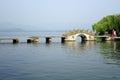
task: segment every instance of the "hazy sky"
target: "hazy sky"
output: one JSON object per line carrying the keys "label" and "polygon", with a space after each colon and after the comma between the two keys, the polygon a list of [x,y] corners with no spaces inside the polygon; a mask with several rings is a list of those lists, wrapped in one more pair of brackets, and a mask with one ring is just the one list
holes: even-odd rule
{"label": "hazy sky", "polygon": [[[83,29],[91,29],[92,24],[96,23],[98,21],[102,18],[108,15],[119,14],[120,12],[120,0],[0,0],[0,28],[4,27],[5,28],[10,28],[14,27],[12,26],[13,24],[15,28],[16,27],[25,29],[29,28],[32,30],[58,30]],[[6,25],[8,26],[5,26]]]}

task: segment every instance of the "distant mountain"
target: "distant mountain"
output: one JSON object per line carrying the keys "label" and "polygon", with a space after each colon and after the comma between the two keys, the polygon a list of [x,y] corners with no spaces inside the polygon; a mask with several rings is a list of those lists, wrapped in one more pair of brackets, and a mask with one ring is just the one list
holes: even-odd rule
{"label": "distant mountain", "polygon": [[8,32],[8,31],[12,32],[15,31],[13,32],[20,31],[25,31],[23,29],[17,28],[9,28],[5,29],[0,29],[0,32],[6,32],[4,31]]}
{"label": "distant mountain", "polygon": [[0,26],[0,31],[25,31],[19,26],[21,25],[17,25],[9,23],[1,23]]}

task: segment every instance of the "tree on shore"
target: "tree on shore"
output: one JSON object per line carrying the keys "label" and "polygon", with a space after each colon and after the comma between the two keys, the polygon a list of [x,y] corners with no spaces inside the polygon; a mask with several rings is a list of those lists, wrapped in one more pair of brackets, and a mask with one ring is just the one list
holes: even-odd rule
{"label": "tree on shore", "polygon": [[117,34],[120,36],[120,14],[116,14],[118,15],[110,15],[103,18],[98,22],[92,25],[93,30],[97,32],[95,33],[99,33],[99,35],[103,35],[105,32],[109,32],[107,33],[111,34],[112,30],[115,29]]}

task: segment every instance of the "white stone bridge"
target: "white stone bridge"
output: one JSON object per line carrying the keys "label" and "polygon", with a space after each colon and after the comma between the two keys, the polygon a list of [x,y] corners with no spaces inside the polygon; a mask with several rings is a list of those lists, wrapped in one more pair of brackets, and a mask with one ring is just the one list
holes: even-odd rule
{"label": "white stone bridge", "polygon": [[69,31],[63,34],[64,37],[65,35],[65,40],[68,41],[74,41],[78,38],[76,37],[81,37],[82,41],[89,41],[96,40],[95,37],[95,35],[91,32],[86,31],[88,30],[71,30],[73,31]]}

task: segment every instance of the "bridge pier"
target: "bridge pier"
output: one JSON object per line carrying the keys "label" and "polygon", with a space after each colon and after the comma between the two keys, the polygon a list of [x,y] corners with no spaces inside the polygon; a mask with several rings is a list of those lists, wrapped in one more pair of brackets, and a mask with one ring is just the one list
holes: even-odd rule
{"label": "bridge pier", "polygon": [[18,43],[19,43],[19,40],[17,39],[13,39],[13,44]]}
{"label": "bridge pier", "polygon": [[65,37],[61,37],[61,43],[65,43]]}
{"label": "bridge pier", "polygon": [[27,39],[27,43],[32,43],[33,41],[31,39]]}
{"label": "bridge pier", "polygon": [[33,37],[30,37],[30,39],[27,39],[27,43],[31,43],[38,42],[39,37],[35,36],[31,36]]}
{"label": "bridge pier", "polygon": [[46,38],[46,43],[50,43],[52,38],[50,37],[46,37],[45,40]]}
{"label": "bridge pier", "polygon": [[106,37],[102,37],[102,41],[106,41]]}
{"label": "bridge pier", "polygon": [[38,42],[38,39],[27,39],[27,43],[31,43]]}

